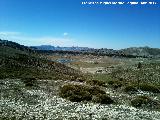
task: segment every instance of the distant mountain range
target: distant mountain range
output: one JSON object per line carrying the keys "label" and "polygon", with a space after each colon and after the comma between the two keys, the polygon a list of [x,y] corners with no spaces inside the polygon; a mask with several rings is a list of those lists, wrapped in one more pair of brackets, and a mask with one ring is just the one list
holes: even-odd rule
{"label": "distant mountain range", "polygon": [[118,56],[122,56],[139,57],[160,57],[160,49],[158,48],[151,48],[147,46],[145,47],[132,47],[124,49],[117,50],[104,48],[100,49],[97,49],[85,47],[61,47],[57,46],[57,47],[49,45],[43,45],[39,46],[31,46],[32,49],[37,50],[43,50],[60,51],[72,51],[83,52],[83,53],[85,52],[94,54],[95,53],[100,55],[104,54],[102,55],[109,55],[113,56],[114,55]]}
{"label": "distant mountain range", "polygon": [[145,47],[132,47],[118,50],[108,49],[104,48],[106,49],[103,48],[101,49],[95,49],[95,53],[96,52],[100,54],[105,54],[118,56],[131,57],[147,57],[151,58],[154,57],[158,58],[156,57],[160,58],[160,49],[158,48],[151,48],[147,46]]}
{"label": "distant mountain range", "polygon": [[160,49],[158,48],[151,48],[147,46],[145,47],[133,47],[119,50],[121,51],[125,54],[129,55],[142,56],[154,57],[157,56],[155,57],[160,57]]}
{"label": "distant mountain range", "polygon": [[[1,40],[0,38],[0,46],[5,46],[12,47],[12,48],[24,51],[32,52],[39,51],[43,51],[47,52],[48,51],[52,52],[53,51],[60,51],[76,52],[88,54],[103,55],[114,56],[131,57],[156,57],[160,58],[160,49],[158,48],[151,48],[147,46],[145,47],[132,47],[124,49],[117,50],[104,48],[100,49],[96,49],[87,47],[61,47],[57,46],[57,47],[49,45],[33,46],[28,47],[11,41],[5,40]],[[64,53],[66,52],[62,52]]]}
{"label": "distant mountain range", "polygon": [[82,47],[73,47],[75,46],[71,47],[61,47],[57,46],[57,47],[49,45],[43,45],[39,46],[31,46],[32,49],[37,50],[53,50],[57,51],[55,50],[69,51],[75,51],[88,50],[92,49],[94,48]]}

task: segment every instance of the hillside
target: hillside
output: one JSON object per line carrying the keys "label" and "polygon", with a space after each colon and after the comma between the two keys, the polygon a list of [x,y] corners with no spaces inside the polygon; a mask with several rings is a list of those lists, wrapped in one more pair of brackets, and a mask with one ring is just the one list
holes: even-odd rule
{"label": "hillside", "polygon": [[131,58],[140,57],[149,57],[147,58],[154,57],[160,57],[160,49],[158,48],[142,47],[133,47],[117,50],[104,48],[98,49],[91,48],[85,47],[56,47],[49,45],[43,45],[39,46],[33,46],[29,47],[33,50],[36,50],[37,52],[46,53],[47,50],[49,54],[50,53],[65,53],[74,54],[74,52],[78,53],[79,54],[85,54],[100,55],[105,56],[103,55],[112,56],[127,57]]}
{"label": "hillside", "polygon": [[130,57],[147,57],[145,58],[149,57],[147,58],[154,57],[160,57],[160,49],[158,48],[142,47],[129,47],[131,48],[127,48],[118,50],[109,49],[105,48],[99,49],[95,49],[95,53],[102,54],[103,56],[103,54],[111,56],[115,56]]}
{"label": "hillside", "polygon": [[[60,51],[55,54],[51,54],[46,51],[39,52],[32,50],[29,48],[13,42],[0,40],[0,88],[1,92],[0,103],[0,120],[53,120],[115,120],[119,119],[126,120],[144,120],[151,119],[158,120],[160,117],[160,69],[160,61],[156,58],[125,58],[121,56],[114,57],[110,56],[104,56],[108,54],[95,53],[92,51],[84,53],[65,51]],[[65,60],[71,61],[63,64],[60,63]],[[102,52],[106,52],[104,48]]]}
{"label": "hillside", "polygon": [[127,55],[144,56],[145,57],[160,57],[160,49],[158,48],[143,47],[130,47],[132,48],[121,49],[120,51]]}
{"label": "hillside", "polygon": [[46,59],[41,55],[37,53],[29,48],[25,46],[23,46],[14,42],[9,41],[5,40],[6,41],[0,40],[0,78],[20,78],[28,76],[29,77],[33,77],[43,79],[67,79],[75,79],[75,80],[81,76],[79,72],[62,64],[51,61]]}
{"label": "hillside", "polygon": [[23,45],[18,44],[18,43],[6,40],[1,40],[0,38],[0,46],[10,47],[16,49],[23,51],[30,52],[35,52],[28,47]]}

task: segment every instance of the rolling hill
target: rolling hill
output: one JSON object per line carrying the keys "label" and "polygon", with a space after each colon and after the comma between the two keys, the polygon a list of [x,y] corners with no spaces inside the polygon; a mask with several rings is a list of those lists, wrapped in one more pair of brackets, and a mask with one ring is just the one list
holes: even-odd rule
{"label": "rolling hill", "polygon": [[75,52],[79,52],[81,54],[85,54],[102,55],[112,56],[129,57],[149,57],[147,58],[156,57],[160,57],[160,49],[158,48],[152,48],[145,46],[147,47],[133,47],[117,50],[104,48],[98,49],[91,48],[85,47],[56,47],[49,45],[42,45],[40,46],[32,46],[30,47],[31,49],[39,52],[44,52],[45,54],[48,50],[48,53],[57,52],[59,53],[59,51],[68,53],[73,52],[71,53]]}
{"label": "rolling hill", "polygon": [[130,55],[140,56],[149,57],[160,57],[160,49],[158,48],[152,48],[145,46],[147,47],[133,47],[119,50],[121,51],[125,54]]}
{"label": "rolling hill", "polygon": [[21,45],[17,43],[5,40],[0,40],[0,78],[18,78],[29,77],[33,77],[41,79],[52,79],[56,80],[58,79],[63,80],[63,79],[67,80],[71,80],[74,79],[74,80],[82,78],[82,77],[81,73],[71,68],[59,63],[57,63],[53,61],[47,60],[46,58],[32,50],[28,47]]}

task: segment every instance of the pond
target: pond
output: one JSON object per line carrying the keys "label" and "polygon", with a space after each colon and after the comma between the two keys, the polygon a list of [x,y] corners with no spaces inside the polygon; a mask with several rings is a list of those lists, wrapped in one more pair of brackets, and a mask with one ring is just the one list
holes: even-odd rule
{"label": "pond", "polygon": [[62,59],[57,59],[56,62],[63,63],[63,64],[70,63],[76,60],[71,59],[68,59],[60,58]]}

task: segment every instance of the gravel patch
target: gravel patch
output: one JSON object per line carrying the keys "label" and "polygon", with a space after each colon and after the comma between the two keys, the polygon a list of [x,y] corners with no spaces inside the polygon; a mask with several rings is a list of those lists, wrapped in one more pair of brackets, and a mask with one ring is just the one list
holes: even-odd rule
{"label": "gravel patch", "polygon": [[[79,102],[81,103],[75,102],[71,102],[56,95],[52,94],[48,94],[48,91],[45,91],[45,89],[24,89],[23,87],[23,94],[20,94],[21,98],[23,95],[27,95],[26,100],[24,103],[24,99],[6,98],[5,99],[2,95],[0,101],[0,119],[8,117],[7,118],[11,119],[11,118],[27,120],[34,120],[32,119],[39,120],[159,120],[160,116],[160,112],[141,109],[139,109],[126,105],[115,104],[107,105],[99,104],[88,102]],[[35,104],[30,104],[30,100],[32,100],[32,99],[36,100]],[[18,84],[16,81],[16,85]],[[4,85],[3,87],[0,88],[4,88]]]}

